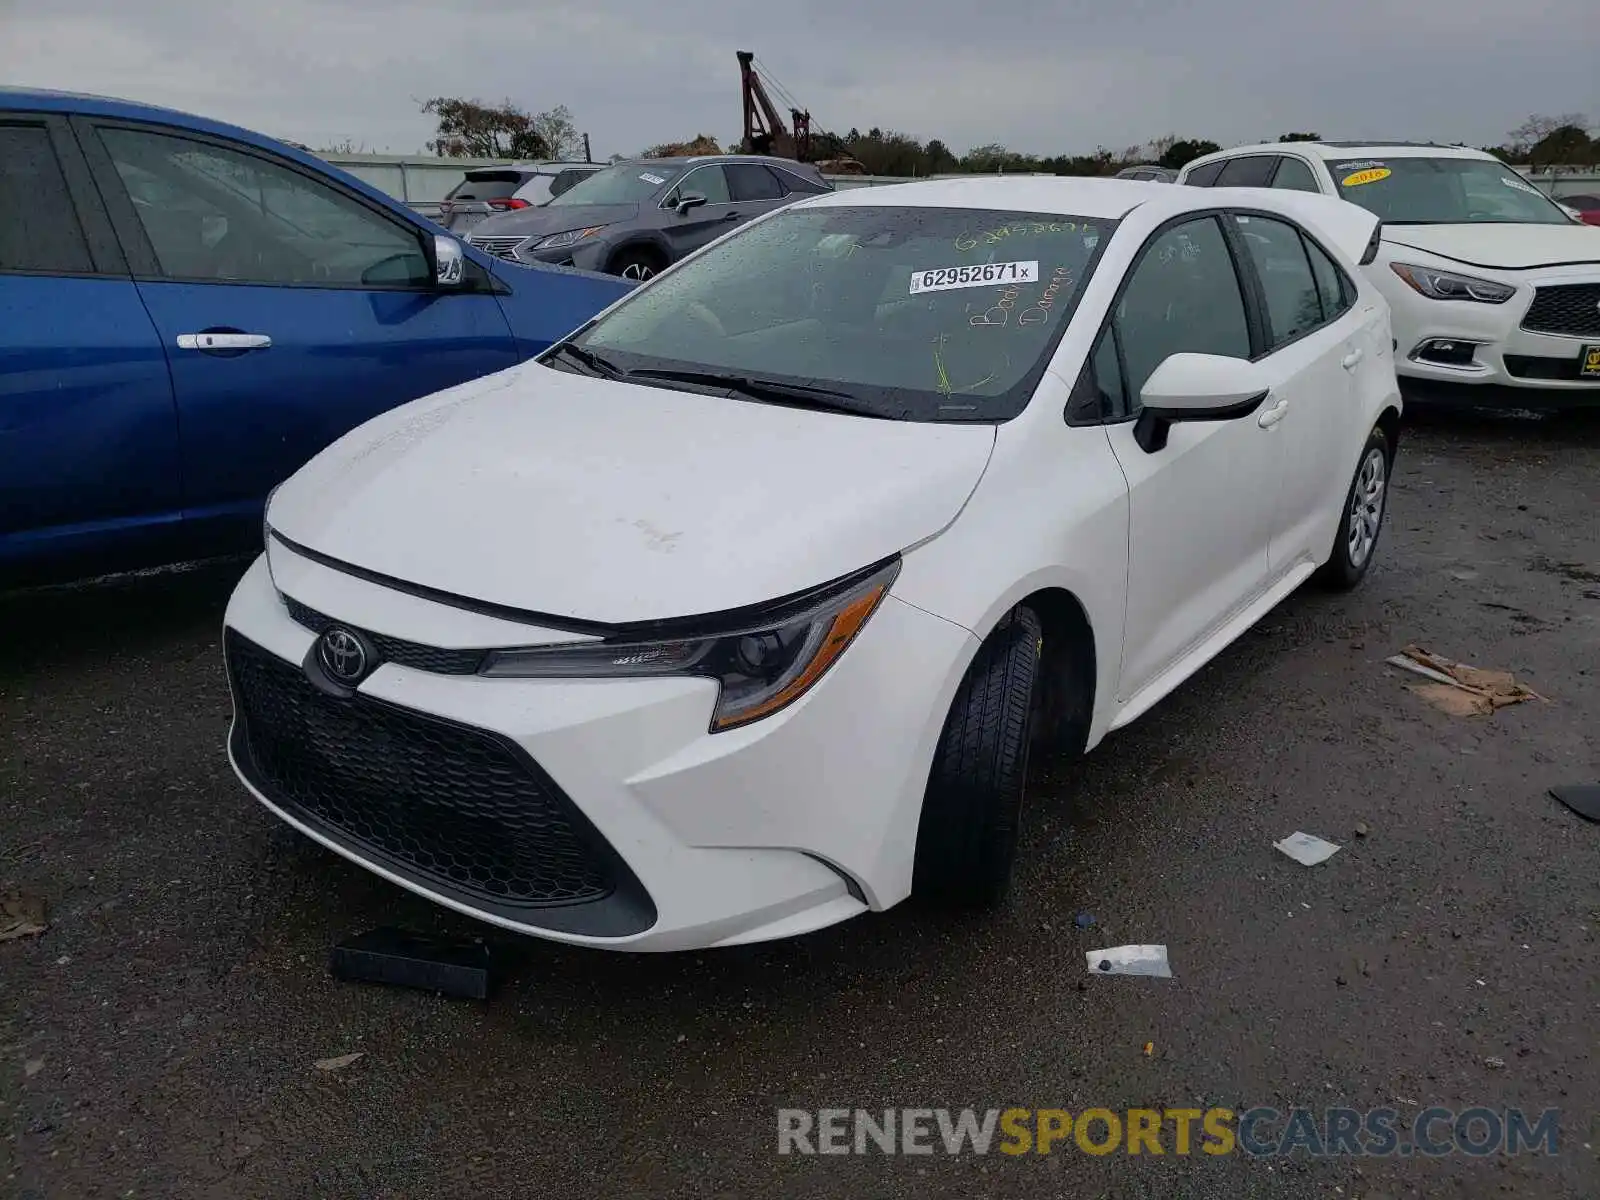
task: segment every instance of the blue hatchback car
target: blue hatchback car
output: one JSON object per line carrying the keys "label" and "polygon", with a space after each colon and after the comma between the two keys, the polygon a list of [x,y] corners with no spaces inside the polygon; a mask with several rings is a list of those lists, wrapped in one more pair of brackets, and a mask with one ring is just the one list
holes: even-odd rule
{"label": "blue hatchback car", "polygon": [[626,280],[568,269],[513,265],[465,245],[401,204],[307,153],[249,131],[177,112],[109,99],[0,88],[0,584],[146,565],[244,548],[257,538],[266,493],[319,450],[356,425],[405,401],[508,367],[539,353],[629,290]]}

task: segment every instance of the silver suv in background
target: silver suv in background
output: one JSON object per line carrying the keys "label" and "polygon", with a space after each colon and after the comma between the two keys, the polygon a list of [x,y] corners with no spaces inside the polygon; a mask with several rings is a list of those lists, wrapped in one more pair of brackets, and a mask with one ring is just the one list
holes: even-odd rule
{"label": "silver suv in background", "polygon": [[446,197],[440,208],[439,223],[456,234],[464,233],[488,216],[543,205],[607,165],[599,163],[573,162],[537,162],[467,170],[464,178]]}

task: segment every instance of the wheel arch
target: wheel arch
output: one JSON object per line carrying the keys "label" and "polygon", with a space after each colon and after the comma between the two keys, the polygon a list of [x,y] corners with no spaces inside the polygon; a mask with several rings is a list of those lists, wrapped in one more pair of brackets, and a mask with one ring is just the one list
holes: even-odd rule
{"label": "wheel arch", "polygon": [[661,264],[660,269],[664,269],[674,263],[670,247],[664,238],[648,232],[637,232],[629,235],[608,250],[604,262],[607,269],[623,254],[631,251],[646,250],[658,257]]}
{"label": "wheel arch", "polygon": [[1396,403],[1388,402],[1380,413],[1375,423],[1376,427],[1382,430],[1388,442],[1391,463],[1397,451],[1400,433],[1401,413]]}

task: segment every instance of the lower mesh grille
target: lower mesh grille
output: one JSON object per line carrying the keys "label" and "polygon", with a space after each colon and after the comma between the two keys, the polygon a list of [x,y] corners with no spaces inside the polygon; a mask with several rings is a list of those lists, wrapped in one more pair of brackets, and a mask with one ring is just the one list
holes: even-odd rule
{"label": "lower mesh grille", "polygon": [[298,815],[307,815],[357,849],[371,849],[424,877],[501,907],[567,905],[604,899],[617,887],[612,862],[559,787],[517,748],[500,737],[361,695],[333,696],[313,685],[300,668],[275,656],[230,629],[226,633],[225,650],[245,754],[235,754],[251,783],[276,804]]}

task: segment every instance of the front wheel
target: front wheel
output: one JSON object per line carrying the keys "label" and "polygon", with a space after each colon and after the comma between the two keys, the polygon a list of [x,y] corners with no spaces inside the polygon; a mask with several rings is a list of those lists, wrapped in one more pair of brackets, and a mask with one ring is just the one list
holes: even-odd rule
{"label": "front wheel", "polygon": [[1032,610],[1021,606],[1010,613],[984,643],[959,686],[936,748],[918,829],[913,888],[918,897],[958,907],[983,907],[1003,899],[1011,878],[1026,779],[1035,690],[1043,643],[1041,620]]}
{"label": "front wheel", "polygon": [[1329,559],[1318,572],[1318,581],[1335,590],[1350,590],[1360,583],[1374,558],[1385,514],[1392,458],[1389,440],[1381,428],[1374,428],[1364,444],[1355,474],[1346,497],[1337,536]]}
{"label": "front wheel", "polygon": [[648,280],[665,267],[659,254],[647,248],[625,248],[607,265],[607,273],[640,282]]}

